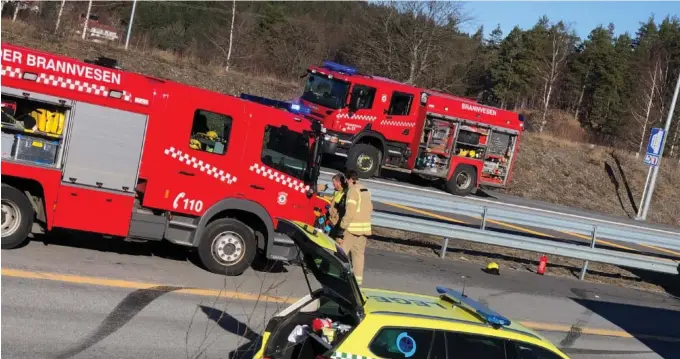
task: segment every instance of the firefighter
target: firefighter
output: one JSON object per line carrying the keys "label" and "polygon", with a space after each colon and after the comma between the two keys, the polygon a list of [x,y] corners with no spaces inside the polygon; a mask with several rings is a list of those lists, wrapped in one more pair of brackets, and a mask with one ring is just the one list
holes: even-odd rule
{"label": "firefighter", "polygon": [[340,221],[344,215],[345,211],[346,191],[347,193],[348,185],[346,178],[342,173],[338,173],[332,177],[332,183],[334,187],[333,199],[329,211],[329,221],[331,222],[332,228],[329,236],[334,237],[338,229]]}
{"label": "firefighter", "polygon": [[362,185],[358,180],[358,173],[354,170],[350,170],[347,174],[348,187],[345,202],[345,212],[340,221],[337,232],[335,236],[340,246],[347,255],[351,255],[352,268],[358,284],[362,285],[364,268],[364,254],[367,242],[367,236],[371,236],[371,217],[373,209],[369,190]]}

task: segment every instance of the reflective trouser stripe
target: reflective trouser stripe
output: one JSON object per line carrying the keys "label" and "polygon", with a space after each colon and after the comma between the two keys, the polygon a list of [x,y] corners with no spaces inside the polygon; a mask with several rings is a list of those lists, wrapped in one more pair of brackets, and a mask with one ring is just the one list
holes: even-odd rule
{"label": "reflective trouser stripe", "polygon": [[355,234],[365,234],[363,233],[369,234],[371,230],[371,224],[369,223],[351,223],[347,228],[348,231]]}

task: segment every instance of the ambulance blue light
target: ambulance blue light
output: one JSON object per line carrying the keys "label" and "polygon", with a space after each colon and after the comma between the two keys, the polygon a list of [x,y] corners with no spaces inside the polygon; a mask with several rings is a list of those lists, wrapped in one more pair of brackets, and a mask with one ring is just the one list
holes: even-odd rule
{"label": "ambulance blue light", "polygon": [[334,71],[346,74],[352,76],[350,75],[354,75],[359,72],[356,68],[349,66],[343,65],[328,61],[324,61],[323,63],[323,67],[332,71]]}
{"label": "ambulance blue light", "polygon": [[462,307],[473,312],[488,323],[497,326],[508,326],[512,323],[509,319],[476,301],[466,296],[464,296],[460,293],[451,289],[441,286],[437,286],[436,289],[439,294],[442,294]]}

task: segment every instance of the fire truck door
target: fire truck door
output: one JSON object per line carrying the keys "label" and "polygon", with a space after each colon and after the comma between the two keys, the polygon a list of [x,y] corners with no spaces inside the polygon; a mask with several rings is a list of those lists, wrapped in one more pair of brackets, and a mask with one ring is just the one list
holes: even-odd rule
{"label": "fire truck door", "polygon": [[388,133],[391,140],[402,142],[409,142],[412,137],[415,130],[418,110],[416,95],[409,93],[397,91],[393,91],[390,98],[385,120],[380,122],[384,133]]}
{"label": "fire truck door", "polygon": [[162,141],[163,159],[153,180],[149,180],[145,196],[144,205],[163,208],[175,212],[199,216],[220,200],[235,195],[235,188],[237,181],[236,171],[240,165],[240,158],[243,147],[244,137],[233,133],[238,130],[244,131],[247,124],[236,124],[235,118],[223,111],[214,109],[208,110],[199,108],[193,111],[186,109],[175,108],[170,110],[179,115],[175,119],[174,132]]}
{"label": "fire truck door", "polygon": [[351,113],[347,117],[339,116],[336,123],[336,128],[341,128],[343,133],[356,134],[368,124],[372,124],[383,112],[387,105],[376,100],[376,88],[360,84],[355,84],[352,89],[349,101],[350,101],[349,109]]}

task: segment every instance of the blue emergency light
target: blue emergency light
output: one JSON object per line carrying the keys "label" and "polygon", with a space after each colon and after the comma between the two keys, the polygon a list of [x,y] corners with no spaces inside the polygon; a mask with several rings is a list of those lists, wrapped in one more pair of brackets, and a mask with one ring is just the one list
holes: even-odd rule
{"label": "blue emergency light", "polygon": [[353,67],[340,64],[329,61],[324,61],[323,63],[323,67],[332,71],[343,73],[351,76],[357,74],[358,70],[357,69]]}
{"label": "blue emergency light", "polygon": [[253,102],[280,109],[284,109],[290,112],[297,114],[306,115],[311,113],[311,109],[303,105],[296,103],[292,103],[258,96],[242,93],[241,93],[239,98]]}
{"label": "blue emergency light", "polygon": [[443,294],[447,298],[458,304],[459,306],[472,312],[488,323],[497,326],[508,326],[512,323],[509,319],[476,301],[454,290],[441,286],[437,286],[436,289],[439,294]]}
{"label": "blue emergency light", "polygon": [[518,115],[519,121],[524,122],[525,119],[523,115],[521,114]]}

